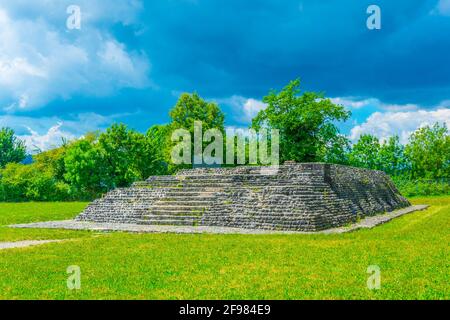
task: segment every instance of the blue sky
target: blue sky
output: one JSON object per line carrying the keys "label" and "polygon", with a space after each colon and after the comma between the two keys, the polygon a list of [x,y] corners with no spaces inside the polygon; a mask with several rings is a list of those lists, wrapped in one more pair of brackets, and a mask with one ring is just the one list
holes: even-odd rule
{"label": "blue sky", "polygon": [[[228,126],[246,127],[258,110],[265,107],[260,100],[271,89],[280,89],[292,79],[301,78],[303,89],[323,92],[337,103],[343,104],[353,112],[353,118],[341,126],[342,131],[355,140],[361,133],[371,133],[383,138],[398,133],[403,140],[417,127],[438,121],[450,124],[450,0],[325,0],[321,1],[259,0],[160,0],[156,1],[124,0],[107,1],[103,0],[0,0],[0,126],[10,126],[26,141],[30,150],[36,147],[43,149],[58,145],[62,137],[70,139],[80,137],[87,131],[103,129],[115,122],[123,122],[142,132],[152,125],[168,122],[168,112],[175,103],[180,93],[196,91],[206,99],[217,101],[225,112]],[[381,8],[381,30],[369,30],[366,25],[367,9],[373,3]],[[75,4],[81,8],[81,30],[68,30],[66,24],[68,6]]]}

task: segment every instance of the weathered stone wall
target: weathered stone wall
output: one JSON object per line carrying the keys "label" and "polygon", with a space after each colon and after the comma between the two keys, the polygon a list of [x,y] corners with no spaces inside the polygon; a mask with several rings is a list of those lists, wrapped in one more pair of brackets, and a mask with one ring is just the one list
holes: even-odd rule
{"label": "weathered stone wall", "polygon": [[103,198],[94,202],[79,216],[78,220],[148,224],[193,225],[227,226],[232,227],[308,231],[315,231],[344,225],[366,216],[390,211],[411,205],[399,193],[388,176],[381,172],[342,166],[316,163],[304,164],[289,163],[281,166],[276,172],[258,167],[248,167],[183,170],[175,176],[150,177],[147,181],[134,184],[131,188],[114,190]]}

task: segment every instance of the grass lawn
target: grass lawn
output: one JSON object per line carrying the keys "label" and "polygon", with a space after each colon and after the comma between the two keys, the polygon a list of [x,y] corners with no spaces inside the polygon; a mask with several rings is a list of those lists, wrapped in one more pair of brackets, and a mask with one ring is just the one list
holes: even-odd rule
{"label": "grass lawn", "polygon": [[55,220],[65,220],[73,218],[84,209],[87,203],[75,202],[70,203],[50,202],[48,203],[0,203],[0,242],[28,240],[66,239],[91,236],[91,233],[85,232],[58,230],[18,229],[8,228],[7,225]]}
{"label": "grass lawn", "polygon": [[[413,203],[433,205],[428,210],[407,215],[371,230],[363,230],[341,235],[192,235],[103,233],[53,230],[17,230],[4,227],[8,224],[71,218],[83,209],[85,203],[54,203],[0,204],[0,242],[34,239],[73,239],[66,242],[19,249],[0,250],[0,299],[258,299],[450,299],[449,239],[450,219],[450,197],[413,198]],[[66,289],[67,267],[73,265],[81,266],[81,289],[73,291]],[[366,283],[368,278],[367,267],[375,264],[381,268],[381,290],[368,290]]]}

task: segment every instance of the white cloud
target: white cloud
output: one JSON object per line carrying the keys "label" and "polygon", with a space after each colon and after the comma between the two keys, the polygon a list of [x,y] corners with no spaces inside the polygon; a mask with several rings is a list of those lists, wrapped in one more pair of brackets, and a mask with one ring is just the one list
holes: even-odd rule
{"label": "white cloud", "polygon": [[69,31],[65,27],[65,21],[68,16],[65,9],[72,2],[68,1],[0,1],[0,88],[0,109],[10,112],[38,108],[57,98],[67,99],[76,94],[102,96],[124,87],[142,88],[153,85],[148,78],[150,64],[145,53],[128,51],[126,47],[103,28],[97,27],[97,24],[114,23],[130,24],[135,22],[140,8],[140,1],[130,0],[123,0],[111,2],[97,1],[77,1],[82,10],[82,29]]}
{"label": "white cloud", "polygon": [[253,99],[247,99],[243,105],[243,111],[245,115],[247,120],[250,121],[262,110],[266,109],[266,104],[260,101]]}
{"label": "white cloud", "polygon": [[342,105],[348,108],[355,109],[359,109],[370,104],[378,103],[378,99],[366,99],[358,100],[357,98],[351,97],[337,97],[335,98],[330,98],[331,101],[335,104]]}
{"label": "white cloud", "polygon": [[382,104],[381,103],[380,108],[386,111],[397,112],[399,112],[404,111],[402,112],[411,111],[416,111],[420,109],[420,106],[415,104]]}
{"label": "white cloud", "polygon": [[219,99],[218,102],[223,103],[229,105],[233,108],[235,121],[236,120],[241,123],[250,123],[255,116],[262,110],[266,109],[266,104],[261,101],[251,98],[247,98],[240,96],[235,95],[231,97],[226,99]]}
{"label": "white cloud", "polygon": [[28,127],[29,135],[19,135],[18,138],[24,141],[27,147],[27,150],[31,153],[48,150],[60,146],[64,140],[72,140],[78,138],[75,135],[61,129],[64,123],[60,122],[48,129],[47,133],[40,134]]}
{"label": "white cloud", "polygon": [[379,99],[374,98],[362,99],[355,97],[336,97],[334,98],[330,98],[331,101],[336,104],[342,105],[350,109],[360,109],[364,107],[371,106],[376,107],[382,110],[387,111],[394,111],[392,112],[401,111],[414,111],[420,108],[417,104],[389,104],[381,102]]}
{"label": "white cloud", "polygon": [[356,126],[351,130],[350,137],[351,141],[355,141],[363,134],[371,134],[376,136],[382,140],[384,140],[393,135],[398,135],[402,143],[406,143],[411,133],[412,133],[419,128],[428,125],[432,125],[437,122],[446,124],[450,128],[450,108],[442,108],[430,111],[423,110],[404,112],[385,112],[387,113],[377,112],[373,113],[363,124]]}
{"label": "white cloud", "polygon": [[88,132],[104,129],[110,125],[117,119],[128,114],[119,114],[108,116],[104,116],[93,113],[83,113],[75,116],[69,120],[64,120],[57,117],[49,117],[33,118],[29,117],[8,115],[0,116],[0,127],[9,127],[15,130],[18,137],[26,143],[28,152],[33,153],[40,150],[45,151],[60,146],[64,139],[71,140],[79,138],[83,136]]}

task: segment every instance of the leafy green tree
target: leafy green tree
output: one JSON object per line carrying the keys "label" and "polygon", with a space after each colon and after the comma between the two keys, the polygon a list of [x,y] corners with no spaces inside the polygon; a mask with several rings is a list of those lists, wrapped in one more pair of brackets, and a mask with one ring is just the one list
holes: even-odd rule
{"label": "leafy green tree", "polygon": [[349,164],[356,167],[360,167],[374,170],[378,170],[380,168],[379,153],[381,148],[380,143],[378,138],[372,135],[366,134],[360,136],[359,140],[352,147],[351,151],[349,155]]}
{"label": "leafy green tree", "polygon": [[65,168],[64,159],[65,155],[68,145],[63,145],[63,146],[33,155],[33,159],[34,163],[38,164],[39,166],[44,167],[58,180],[62,181],[64,180]]}
{"label": "leafy green tree", "polygon": [[345,136],[339,135],[332,139],[319,150],[319,158],[322,159],[321,161],[328,163],[347,165],[349,161],[350,140]]}
{"label": "leafy green tree", "polygon": [[[199,120],[202,124],[202,129],[203,133],[210,129],[216,129],[223,133],[224,133],[224,124],[225,116],[217,104],[212,102],[208,102],[204,100],[196,93],[191,94],[183,93],[170,113],[171,122],[169,126],[169,132],[167,136],[167,145],[165,157],[166,160],[169,164],[169,171],[173,172],[181,168],[188,167],[190,165],[176,165],[172,163],[171,154],[172,147],[177,143],[171,140],[172,132],[178,129],[185,129],[190,132],[191,137],[192,151],[194,150],[193,146],[194,142],[194,123]],[[191,157],[193,160],[193,152]]]}
{"label": "leafy green tree", "polygon": [[335,123],[338,121],[344,121],[348,119],[351,114],[342,106],[333,104],[329,99],[325,99],[322,94],[311,92],[306,92],[301,95],[300,84],[300,80],[296,80],[289,83],[281,92],[271,91],[262,101],[268,105],[266,109],[259,112],[252,122],[252,127],[257,130],[263,127],[280,130],[280,161],[293,160],[300,162],[307,162],[324,161],[324,157],[327,153],[326,149],[332,146],[336,147],[343,140]]}
{"label": "leafy green tree", "polygon": [[400,144],[399,137],[397,136],[390,137],[387,141],[380,143],[379,139],[373,135],[365,134],[360,137],[357,143],[353,145],[349,154],[349,165],[375,170],[380,170],[386,172],[387,174],[394,175],[404,174],[410,166],[404,154],[404,146]]}
{"label": "leafy green tree", "polygon": [[209,129],[217,129],[223,132],[224,130],[224,124],[225,116],[216,103],[204,101],[197,93],[190,94],[183,93],[172,110],[170,111],[171,125],[171,130],[182,128],[189,130],[193,135],[194,131],[194,121],[202,121],[203,132]]}
{"label": "leafy green tree", "polygon": [[170,127],[167,125],[154,125],[148,130],[146,134],[147,144],[147,153],[149,156],[149,158],[143,169],[146,177],[154,175],[163,175],[168,173],[168,165],[167,161],[166,156],[169,152],[167,150],[170,144],[168,143],[169,139]]}
{"label": "leafy green tree", "polygon": [[165,174],[167,169],[166,164],[163,160],[164,143],[168,129],[163,126],[155,126],[145,135],[130,129],[123,124],[114,124],[98,137],[91,134],[89,139],[85,138],[70,145],[65,152],[64,165],[66,172],[64,176],[65,180],[81,194],[85,194],[92,198],[109,190],[119,187],[126,187],[136,181],[145,179],[152,175]]}
{"label": "leafy green tree", "polygon": [[98,146],[91,141],[85,139],[81,139],[70,146],[66,151],[64,159],[65,172],[64,177],[75,192],[80,195],[87,195],[88,198],[96,198],[99,194],[108,190],[106,170],[105,164],[101,153]]}
{"label": "leafy green tree", "polygon": [[39,164],[35,163],[28,165],[13,163],[9,163],[1,170],[0,187],[0,201],[12,201],[16,202],[29,201],[53,201],[70,200],[69,187],[67,184],[56,180],[51,171]]}
{"label": "leafy green tree", "polygon": [[379,154],[377,156],[379,163],[378,169],[383,171],[390,175],[399,175],[404,174],[410,169],[410,164],[407,159],[404,151],[405,147],[401,144],[398,136],[393,136],[383,143],[380,146]]}
{"label": "leafy green tree", "polygon": [[106,132],[101,134],[98,141],[99,148],[102,154],[103,164],[107,173],[107,183],[109,188],[124,187],[128,186],[135,181],[147,178],[144,173],[146,167],[151,161],[151,157],[148,153],[147,141],[145,135],[129,129],[123,124],[113,124]]}
{"label": "leafy green tree", "polygon": [[406,155],[411,163],[411,172],[412,178],[424,178],[429,179],[450,178],[450,136],[447,128],[445,124],[441,125],[437,123],[430,127],[429,125],[419,129],[410,136],[409,142],[406,146],[405,151]]}
{"label": "leafy green tree", "polygon": [[14,131],[9,128],[0,128],[0,168],[2,168],[8,163],[12,162],[16,163],[20,162],[25,159],[26,155],[26,148],[24,142],[18,139],[15,135]]}

